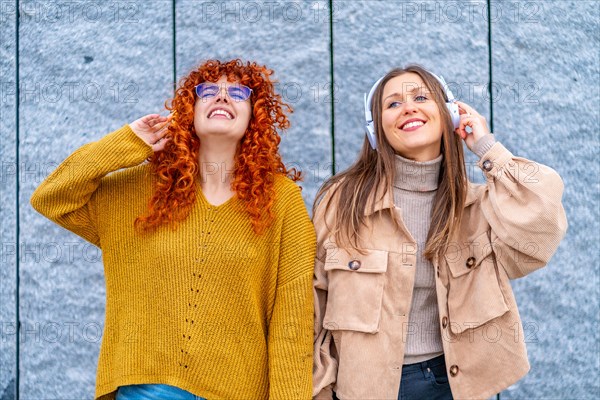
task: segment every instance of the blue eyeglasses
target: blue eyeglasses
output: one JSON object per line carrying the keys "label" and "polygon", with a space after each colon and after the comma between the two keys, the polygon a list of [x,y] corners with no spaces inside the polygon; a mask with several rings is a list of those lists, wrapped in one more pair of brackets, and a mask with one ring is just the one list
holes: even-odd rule
{"label": "blue eyeglasses", "polygon": [[[199,99],[205,100],[214,97],[220,93],[220,91],[224,84],[219,84],[211,82],[203,82],[195,87],[195,92]],[[237,83],[227,87],[226,88],[228,95],[232,100],[236,101],[244,101],[248,99],[252,93],[252,89],[242,84]]]}

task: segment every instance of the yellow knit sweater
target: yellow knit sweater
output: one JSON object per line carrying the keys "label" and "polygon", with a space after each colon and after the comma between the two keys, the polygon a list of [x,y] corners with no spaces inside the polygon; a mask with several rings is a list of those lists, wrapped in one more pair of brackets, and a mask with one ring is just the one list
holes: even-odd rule
{"label": "yellow knit sweater", "polygon": [[161,227],[155,233],[141,235],[134,232],[133,221],[145,211],[152,192],[152,176],[149,164],[142,164],[153,151],[127,125],[96,142],[81,147],[65,160],[37,189],[30,200],[33,207],[48,218],[102,248],[107,292],[105,324],[97,371],[96,398],[113,399],[118,386],[147,383],[160,383],[173,385],[208,399],[310,399],[312,390],[313,312],[312,280],[315,250],[315,234],[297,185],[283,176],[276,178],[275,221],[264,235],[256,236],[240,200],[234,197],[220,206],[210,205],[198,188],[196,204],[188,217],[175,229]]}

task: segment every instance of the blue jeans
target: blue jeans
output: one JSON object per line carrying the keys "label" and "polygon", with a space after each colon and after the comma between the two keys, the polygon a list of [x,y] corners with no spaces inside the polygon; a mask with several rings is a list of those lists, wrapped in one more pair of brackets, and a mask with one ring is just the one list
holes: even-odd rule
{"label": "blue jeans", "polygon": [[422,399],[433,400],[451,400],[453,399],[448,379],[445,362],[444,355],[422,362],[403,366],[398,400],[418,400]]}
{"label": "blue jeans", "polygon": [[161,384],[144,384],[140,385],[123,386],[119,387],[116,396],[116,400],[206,400],[187,391],[173,386]]}

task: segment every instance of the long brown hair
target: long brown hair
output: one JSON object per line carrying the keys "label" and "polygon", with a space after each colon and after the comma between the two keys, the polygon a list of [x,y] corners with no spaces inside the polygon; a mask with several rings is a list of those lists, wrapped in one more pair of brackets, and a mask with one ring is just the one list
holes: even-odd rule
{"label": "long brown hair", "polygon": [[[381,201],[384,195],[391,190],[395,177],[395,152],[386,137],[382,127],[382,100],[383,90],[388,80],[407,73],[418,74],[432,94],[443,120],[441,149],[443,160],[440,170],[438,189],[434,199],[430,224],[424,256],[430,260],[437,254],[443,254],[460,226],[467,189],[467,178],[462,143],[455,133],[449,112],[445,104],[446,99],[443,88],[437,79],[423,67],[412,63],[404,68],[396,68],[387,73],[374,92],[372,107],[378,150],[372,150],[366,136],[358,159],[351,167],[327,180],[317,194],[313,209],[313,216],[321,200],[326,201],[322,206],[326,209],[334,202],[333,226],[328,226],[338,243],[347,243],[359,251],[360,227],[366,224],[365,210],[369,203],[373,212],[376,201]],[[377,189],[383,186],[382,192]],[[392,218],[397,223],[392,212]]]}
{"label": "long brown hair", "polygon": [[195,132],[194,123],[195,86],[205,81],[216,82],[223,74],[231,81],[237,81],[253,89],[251,97],[252,113],[248,127],[238,147],[231,186],[243,203],[256,233],[260,234],[270,225],[274,217],[272,209],[274,198],[274,177],[280,174],[296,181],[302,178],[295,168],[287,169],[281,159],[278,149],[281,140],[278,130],[286,130],[290,124],[286,114],[292,111],[291,107],[282,101],[281,96],[275,93],[274,82],[270,77],[273,71],[255,62],[243,62],[237,58],[231,61],[207,60],[181,79],[174,97],[165,105],[174,115],[168,129],[168,136],[172,139],[163,150],[152,155],[150,161],[155,178],[154,191],[145,214],[136,218],[135,227],[142,232],[151,231],[164,224],[175,226],[188,216],[196,200],[197,177],[200,170],[198,156],[201,143]]}

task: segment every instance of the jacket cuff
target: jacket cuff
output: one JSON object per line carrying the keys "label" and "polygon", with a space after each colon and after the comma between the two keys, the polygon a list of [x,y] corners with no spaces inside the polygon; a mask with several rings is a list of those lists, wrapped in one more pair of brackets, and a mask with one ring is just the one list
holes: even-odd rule
{"label": "jacket cuff", "polygon": [[485,153],[491,149],[491,148],[496,142],[495,136],[492,134],[487,134],[482,137],[475,143],[472,151],[481,159],[485,154]]}
{"label": "jacket cuff", "polygon": [[505,164],[511,160],[515,156],[499,142],[495,142],[487,152],[483,156],[479,161],[478,165],[483,171],[488,178],[493,178],[501,175],[499,170],[503,168]]}

